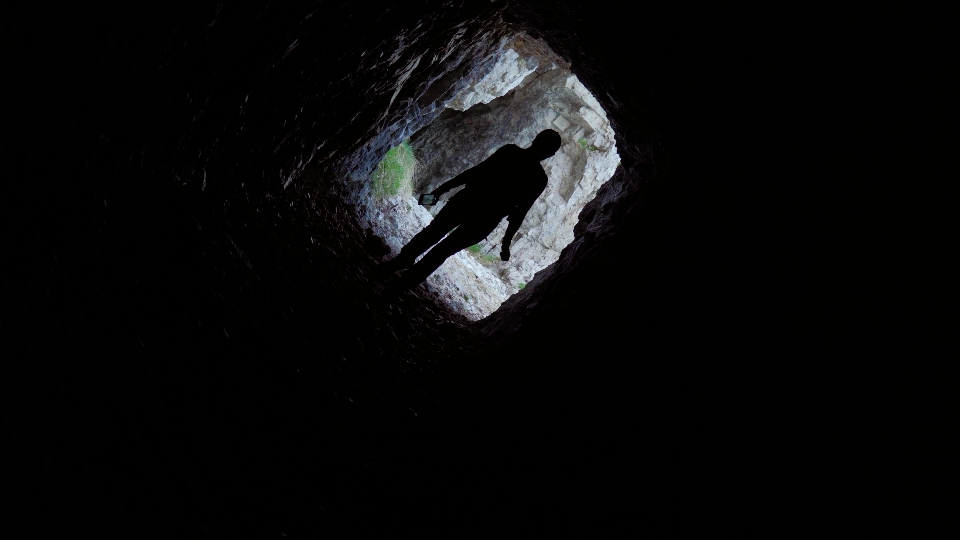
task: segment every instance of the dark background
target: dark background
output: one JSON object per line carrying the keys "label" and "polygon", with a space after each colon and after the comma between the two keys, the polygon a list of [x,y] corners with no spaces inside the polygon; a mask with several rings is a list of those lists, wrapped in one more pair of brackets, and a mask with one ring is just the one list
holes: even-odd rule
{"label": "dark background", "polygon": [[[52,528],[122,537],[337,537],[548,538],[624,535],[847,533],[905,522],[928,524],[944,504],[911,505],[927,475],[912,453],[925,427],[906,411],[938,400],[915,388],[916,365],[904,361],[892,338],[910,335],[909,325],[893,326],[897,282],[879,256],[905,240],[883,203],[903,132],[888,137],[886,127],[907,123],[901,106],[938,37],[925,34],[896,8],[721,7],[512,2],[503,17],[554,46],[611,113],[625,162],[615,182],[648,177],[613,210],[618,228],[557,282],[500,348],[430,300],[407,295],[392,306],[375,303],[376,284],[363,277],[374,263],[350,209],[340,206],[329,181],[314,173],[282,189],[289,167],[320,139],[331,159],[344,157],[374,131],[385,100],[366,91],[391,75],[366,64],[361,51],[392,51],[393,38],[425,19],[424,43],[443,42],[455,24],[478,30],[503,3],[141,2],[92,6],[22,5],[5,16],[7,113],[2,342],[6,462],[3,484],[17,537],[45,536]],[[660,158],[655,168],[636,156]]]}

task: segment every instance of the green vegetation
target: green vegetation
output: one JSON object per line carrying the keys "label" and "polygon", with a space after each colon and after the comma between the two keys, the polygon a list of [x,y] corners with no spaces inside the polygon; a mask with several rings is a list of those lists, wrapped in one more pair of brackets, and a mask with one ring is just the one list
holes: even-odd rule
{"label": "green vegetation", "polygon": [[406,195],[412,193],[412,183],[417,167],[417,162],[408,141],[405,141],[400,145],[390,150],[376,168],[371,181],[371,191],[379,199],[397,195],[402,193]]}
{"label": "green vegetation", "polygon": [[595,151],[599,148],[588,142],[586,138],[581,138],[576,142],[583,148],[588,151]]}
{"label": "green vegetation", "polygon": [[466,249],[477,258],[480,263],[488,267],[495,262],[499,260],[497,256],[485,253],[483,253],[480,244],[474,244]]}
{"label": "green vegetation", "polygon": [[520,282],[518,285],[518,289],[524,289],[526,285],[526,283],[524,282]]}

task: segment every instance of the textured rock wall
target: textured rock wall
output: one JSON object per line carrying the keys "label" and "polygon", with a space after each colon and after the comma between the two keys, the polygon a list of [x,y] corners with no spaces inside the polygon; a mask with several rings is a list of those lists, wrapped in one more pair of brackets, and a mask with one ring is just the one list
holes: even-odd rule
{"label": "textured rock wall", "polygon": [[[371,234],[383,239],[394,254],[433,218],[406,189],[394,196],[381,199],[372,194],[370,184],[372,170],[389,148],[410,137],[412,133],[431,122],[456,98],[477,84],[490,84],[490,73],[496,72],[502,64],[505,26],[490,24],[487,30],[476,37],[468,46],[464,47],[455,39],[445,46],[438,62],[449,56],[449,61],[438,64],[437,74],[416,91],[417,101],[406,108],[402,120],[384,127],[383,131],[354,153],[327,169],[325,175],[335,178],[346,199],[354,204],[361,222]],[[443,302],[472,320],[478,320],[490,314],[510,295],[507,287],[486,268],[464,253],[459,253],[448,259],[425,283],[435,300]],[[421,55],[414,59],[409,69],[413,71],[419,64]]]}
{"label": "textured rock wall", "polygon": [[[388,60],[391,64],[400,63],[388,80],[372,90],[383,92],[385,87],[393,92],[386,107],[367,136],[350,152],[324,167],[323,174],[344,186],[347,200],[363,209],[361,218],[369,219],[370,181],[372,171],[389,149],[407,139],[415,132],[432,121],[455,96],[493,70],[501,56],[499,45],[507,29],[494,12],[489,20],[479,26],[459,29],[448,38],[434,36],[425,30],[400,38],[400,46]],[[407,98],[397,103],[397,96],[402,93]],[[419,77],[411,78],[415,72]]]}
{"label": "textured rock wall", "polygon": [[[528,146],[542,129],[554,129],[561,133],[562,146],[555,156],[542,163],[550,181],[545,191],[528,213],[513,242],[511,262],[494,264],[495,270],[512,289],[532,279],[535,273],[556,261],[562,249],[574,240],[574,228],[584,205],[594,198],[597,191],[613,174],[620,160],[616,148],[615,136],[603,109],[577,78],[561,65],[545,60],[539,63],[543,68],[528,72],[520,83],[501,86],[507,94],[463,111],[448,111],[415,135],[412,142],[422,166],[418,178],[418,191],[426,192],[480,162],[506,143]],[[498,255],[501,237],[507,226],[505,219],[482,245],[485,254]],[[471,87],[465,91],[471,98],[478,92]],[[440,204],[430,210],[434,214],[444,206]],[[518,55],[504,54],[505,58],[515,59]]]}
{"label": "textured rock wall", "polygon": [[[314,173],[334,181],[330,188],[357,210],[359,219],[370,235],[382,238],[394,254],[432,219],[432,215],[416,204],[416,198],[401,194],[382,200],[372,196],[370,182],[374,168],[388,150],[432,122],[446,110],[470,107],[474,104],[487,102],[529,80],[528,76],[549,71],[563,64],[563,60],[542,43],[516,33],[501,21],[497,11],[493,9],[482,24],[457,29],[450,38],[438,40],[423,30],[399,37],[400,46],[386,61],[394,71],[394,91],[388,103],[388,111],[394,114],[390,122],[386,111],[376,126],[379,130],[367,142],[344,157],[320,167]],[[426,282],[426,287],[435,300],[445,303],[472,320],[479,320],[496,310],[533,272],[508,274],[505,267],[493,268],[462,252],[450,258]],[[285,182],[286,187],[304,170],[302,161]],[[408,96],[406,101],[394,103],[401,90]],[[382,93],[383,84],[373,89]],[[430,58],[429,63],[420,64],[424,58]],[[417,179],[424,176],[422,167]]]}
{"label": "textured rock wall", "polygon": [[479,103],[486,104],[495,99],[506,94],[521,84],[534,72],[541,74],[560,66],[568,68],[570,64],[554,53],[544,42],[532,39],[524,34],[515,33],[501,38],[496,62],[480,80],[472,81],[448,102],[444,107],[460,111],[464,111]]}
{"label": "textured rock wall", "polygon": [[[465,73],[456,83],[459,92],[447,92],[428,113],[422,113],[402,125],[401,133],[420,127],[412,141],[419,163],[413,197],[401,194],[382,200],[368,196],[361,207],[365,225],[396,252],[442,208],[446,200],[428,210],[416,204],[416,194],[431,191],[441,183],[482,161],[503,144],[529,145],[538,132],[551,127],[561,133],[562,146],[555,156],[543,162],[550,183],[528,214],[512,243],[512,256],[509,262],[498,261],[500,241],[507,225],[505,220],[482,243],[478,258],[462,252],[449,259],[427,281],[427,286],[474,321],[487,316],[513,293],[521,289],[539,271],[557,260],[562,249],[572,241],[581,208],[594,197],[600,186],[611,177],[619,161],[612,129],[600,104],[567,68],[567,64],[544,44],[521,33],[501,38],[495,49],[491,41],[473,51],[479,65]],[[371,150],[363,149],[352,160],[361,161]],[[354,183],[363,186],[365,180],[354,173]]]}
{"label": "textured rock wall", "polygon": [[[470,320],[475,321],[482,319],[497,309],[513,292],[496,273],[464,250],[447,259],[425,282],[425,287],[437,301],[441,301]],[[369,218],[364,222],[371,233],[383,239],[390,252],[395,254],[417,233],[432,221],[433,216],[422,206],[418,205],[416,197],[398,195],[370,203]]]}

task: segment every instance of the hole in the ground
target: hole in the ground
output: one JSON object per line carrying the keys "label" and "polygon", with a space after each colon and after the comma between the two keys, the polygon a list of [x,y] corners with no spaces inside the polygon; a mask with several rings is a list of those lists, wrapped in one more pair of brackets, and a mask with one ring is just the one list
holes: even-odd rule
{"label": "hole in the ground", "polygon": [[444,110],[429,123],[389,151],[370,176],[362,213],[364,224],[385,241],[394,254],[436,215],[448,198],[435,206],[419,206],[417,195],[431,192],[444,182],[478,164],[508,143],[527,148],[540,131],[552,128],[561,134],[563,144],[555,156],[541,162],[549,178],[548,186],[527,215],[512,243],[510,260],[505,262],[499,259],[501,241],[507,225],[506,219],[483,241],[451,257],[421,285],[468,319],[479,320],[493,313],[505,300],[523,288],[538,272],[558,260],[561,250],[572,242],[580,211],[596,194],[598,189],[613,176],[619,161],[613,130],[601,105],[569,69],[569,65],[544,44],[521,34],[501,40],[493,57],[482,69],[459,70],[473,77],[436,104]]}

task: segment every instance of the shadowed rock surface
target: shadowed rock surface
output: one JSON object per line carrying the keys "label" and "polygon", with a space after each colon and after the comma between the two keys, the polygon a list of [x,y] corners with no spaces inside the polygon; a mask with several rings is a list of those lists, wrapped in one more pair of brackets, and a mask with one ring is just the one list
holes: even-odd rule
{"label": "shadowed rock surface", "polygon": [[[883,332],[869,323],[872,293],[862,282],[865,244],[844,226],[858,205],[857,168],[838,159],[872,147],[852,127],[874,125],[877,111],[901,99],[900,86],[872,81],[893,60],[887,28],[868,26],[857,13],[719,7],[713,10],[607,4],[602,9],[566,2],[438,2],[412,3],[148,1],[123,7],[37,4],[12,9],[5,47],[12,92],[3,240],[2,345],[7,471],[3,482],[12,537],[225,538],[526,538],[700,537],[728,532],[750,536],[865,530],[896,518],[872,500],[896,501],[897,481],[918,476],[897,451],[903,412],[880,382],[907,377],[870,350]],[[622,164],[582,212],[571,243],[553,264],[481,324],[470,324],[425,289],[386,302],[368,272],[388,249],[361,220],[371,171],[387,150],[442,114],[438,103],[490,73],[503,39],[519,32],[546,42],[606,110]]]}

